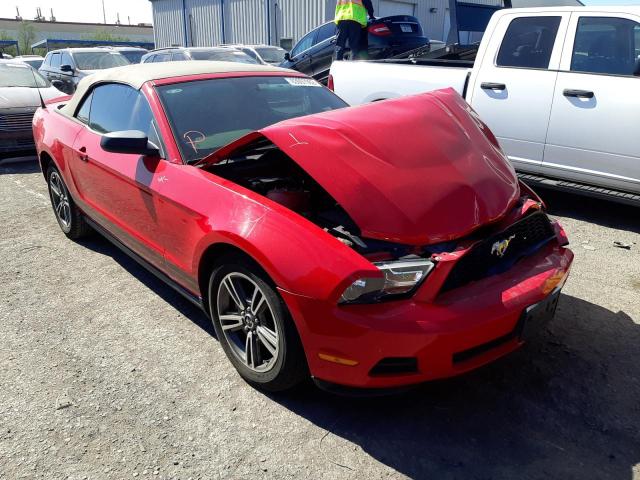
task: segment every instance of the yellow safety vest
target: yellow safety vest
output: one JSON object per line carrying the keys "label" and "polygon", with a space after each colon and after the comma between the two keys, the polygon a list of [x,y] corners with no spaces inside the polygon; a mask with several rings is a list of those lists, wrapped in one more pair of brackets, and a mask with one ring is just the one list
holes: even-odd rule
{"label": "yellow safety vest", "polygon": [[356,21],[364,27],[368,25],[367,18],[367,11],[363,4],[362,0],[337,0],[335,19],[336,24],[341,21],[348,20]]}

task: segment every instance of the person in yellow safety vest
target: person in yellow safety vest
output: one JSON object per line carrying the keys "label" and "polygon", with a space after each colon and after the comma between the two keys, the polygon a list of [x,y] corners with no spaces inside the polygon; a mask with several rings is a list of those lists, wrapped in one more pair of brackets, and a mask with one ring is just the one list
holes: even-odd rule
{"label": "person in yellow safety vest", "polygon": [[335,19],[337,27],[336,56],[336,60],[344,60],[347,43],[351,51],[351,59],[361,58],[363,29],[367,28],[368,22],[368,17],[374,19],[374,10],[371,0],[337,0]]}

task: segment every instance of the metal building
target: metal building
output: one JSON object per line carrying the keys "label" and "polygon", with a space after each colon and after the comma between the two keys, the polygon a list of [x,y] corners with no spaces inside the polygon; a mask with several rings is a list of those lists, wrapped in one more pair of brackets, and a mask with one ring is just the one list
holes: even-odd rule
{"label": "metal building", "polygon": [[[311,29],[333,18],[336,0],[151,0],[153,9],[155,41],[157,47],[165,47],[174,45],[207,46],[223,43],[266,43],[287,46],[295,42]],[[407,14],[416,16],[421,23],[427,37],[439,40],[445,40],[449,29],[449,0],[372,0],[377,16],[385,16],[397,14]],[[499,4],[501,0],[473,0],[473,2],[492,5]]]}

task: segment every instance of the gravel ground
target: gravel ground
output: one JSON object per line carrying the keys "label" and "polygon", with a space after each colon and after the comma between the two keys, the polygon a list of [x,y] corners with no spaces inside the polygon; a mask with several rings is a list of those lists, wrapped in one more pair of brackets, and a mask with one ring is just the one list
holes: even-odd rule
{"label": "gravel ground", "polygon": [[[308,385],[289,395],[264,395],[241,381],[222,352],[204,315],[100,237],[74,244],[61,234],[48,202],[45,183],[34,162],[0,165],[0,256],[2,342],[0,346],[0,478],[92,479],[149,478],[264,478],[355,479],[399,478],[476,479],[547,478],[576,479],[640,479],[640,210],[552,192],[542,192],[570,235],[577,258],[553,324],[540,340],[490,366],[460,378],[429,384],[401,396],[362,399],[334,397]],[[613,241],[638,242],[629,250],[613,247]]]}

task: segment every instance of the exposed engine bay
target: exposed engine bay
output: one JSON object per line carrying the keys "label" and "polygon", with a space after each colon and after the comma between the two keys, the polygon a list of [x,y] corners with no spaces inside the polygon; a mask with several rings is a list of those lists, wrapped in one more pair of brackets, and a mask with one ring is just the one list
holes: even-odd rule
{"label": "exposed engine bay", "polygon": [[234,157],[225,159],[206,168],[214,174],[238,184],[278,203],[304,217],[319,226],[345,244],[373,261],[396,259],[407,255],[419,253],[414,247],[371,239],[362,238],[358,227],[343,208],[307,173],[276,146],[268,141],[264,140],[254,143],[244,150],[236,152]]}

